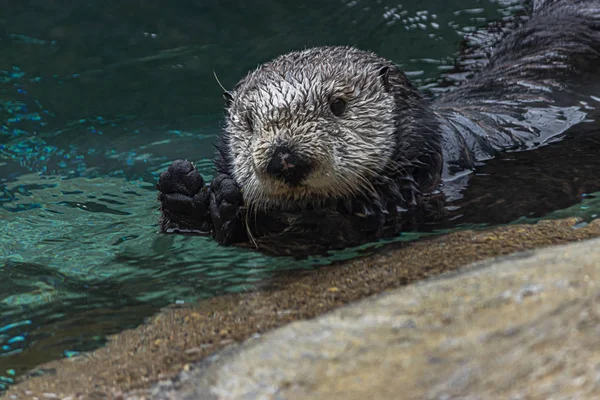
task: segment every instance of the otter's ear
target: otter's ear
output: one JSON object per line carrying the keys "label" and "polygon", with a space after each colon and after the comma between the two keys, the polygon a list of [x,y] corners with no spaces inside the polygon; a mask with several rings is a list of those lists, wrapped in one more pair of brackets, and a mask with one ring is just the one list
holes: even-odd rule
{"label": "otter's ear", "polygon": [[379,70],[379,75],[386,91],[389,92],[392,90],[392,81],[394,78],[398,78],[401,74],[400,70],[396,66],[392,64],[382,66]]}
{"label": "otter's ear", "polygon": [[225,106],[228,108],[231,104],[233,100],[233,96],[231,92],[227,91],[224,91],[223,93],[223,97],[225,102]]}
{"label": "otter's ear", "polygon": [[386,65],[382,67],[381,67],[379,71],[379,75],[382,80],[385,90],[389,92],[391,88],[391,86],[389,80],[390,65]]}

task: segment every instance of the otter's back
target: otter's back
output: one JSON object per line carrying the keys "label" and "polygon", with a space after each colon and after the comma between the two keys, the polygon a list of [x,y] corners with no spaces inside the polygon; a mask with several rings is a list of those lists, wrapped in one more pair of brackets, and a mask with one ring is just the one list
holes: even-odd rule
{"label": "otter's back", "polygon": [[539,0],[534,2],[532,15],[529,21],[501,41],[493,51],[489,63],[486,68],[459,87],[437,99],[434,103],[441,107],[446,105],[473,104],[478,100],[515,101],[537,101],[551,103],[556,102],[553,93],[572,89],[589,80],[597,80],[600,75],[600,0]]}
{"label": "otter's back", "polygon": [[587,111],[581,110],[581,101],[587,101],[600,90],[600,0],[541,0],[534,2],[531,18],[518,29],[501,40],[493,50],[488,66],[458,87],[440,96],[432,104],[445,122],[445,140],[465,143],[470,152],[479,160],[493,157],[497,151],[512,149],[531,149],[548,142],[585,118]]}

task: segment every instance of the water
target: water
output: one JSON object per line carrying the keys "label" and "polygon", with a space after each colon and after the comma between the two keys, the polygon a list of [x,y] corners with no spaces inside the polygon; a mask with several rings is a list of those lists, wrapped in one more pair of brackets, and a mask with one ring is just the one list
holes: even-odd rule
{"label": "water", "polygon": [[[489,22],[520,11],[518,2],[466,0],[413,2],[350,0],[291,2],[262,0],[249,3],[214,1],[106,1],[66,2],[45,0],[12,2],[1,0],[0,5],[0,277],[0,389],[22,373],[44,361],[95,348],[103,343],[106,335],[138,324],[163,305],[247,289],[286,269],[311,268],[331,260],[275,258],[238,248],[218,247],[208,238],[158,235],[155,178],[176,158],[194,159],[204,177],[211,178],[212,140],[222,121],[221,91],[213,74],[228,88],[259,63],[291,50],[314,45],[349,44],[370,49],[399,63],[417,84],[433,93],[462,76],[459,72],[440,82],[440,75],[452,71],[460,37]],[[593,183],[599,162],[592,157],[600,148],[590,128],[564,147],[550,146],[533,156],[526,153],[509,154],[485,166],[472,178],[473,184],[456,205],[455,213],[431,229],[441,230],[504,223],[547,216],[554,210],[567,208],[559,216],[582,214],[591,219],[600,208],[591,193],[600,190]],[[549,166],[540,175],[556,185],[542,185],[530,172],[534,161]],[[579,149],[582,156],[565,168],[557,167],[555,160]],[[358,253],[350,249],[331,258],[349,258]],[[562,187],[574,177],[581,177],[578,184]],[[408,233],[399,240],[413,240],[420,235]],[[501,198],[509,207],[492,207]],[[581,205],[582,194],[589,195]]]}

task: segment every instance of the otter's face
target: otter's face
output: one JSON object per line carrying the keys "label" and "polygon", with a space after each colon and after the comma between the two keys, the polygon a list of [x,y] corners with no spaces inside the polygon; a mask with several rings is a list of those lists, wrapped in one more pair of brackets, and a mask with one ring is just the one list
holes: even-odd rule
{"label": "otter's face", "polygon": [[227,114],[225,143],[232,167],[233,177],[243,190],[246,204],[264,208],[303,204],[352,195],[372,188],[370,182],[386,167],[395,148],[394,96],[386,90],[382,72],[389,63],[373,54],[347,48],[322,48],[287,54],[261,66],[243,79],[232,92]]}

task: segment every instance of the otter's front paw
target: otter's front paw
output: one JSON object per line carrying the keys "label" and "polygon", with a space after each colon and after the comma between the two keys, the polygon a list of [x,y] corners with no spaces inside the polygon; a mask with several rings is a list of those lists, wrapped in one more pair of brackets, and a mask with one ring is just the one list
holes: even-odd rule
{"label": "otter's front paw", "polygon": [[210,197],[208,187],[205,187],[203,178],[198,172],[193,164],[186,160],[177,160],[172,163],[165,172],[160,175],[156,190],[160,192],[158,198],[161,204],[161,231],[167,233],[208,233],[212,227],[209,212],[209,205]]}
{"label": "otter's front paw", "polygon": [[241,208],[243,204],[242,194],[240,189],[232,178],[225,174],[220,174],[215,177],[211,183],[210,207],[210,211],[213,227],[213,236],[217,242],[224,244],[246,241],[246,234],[242,218]]}

